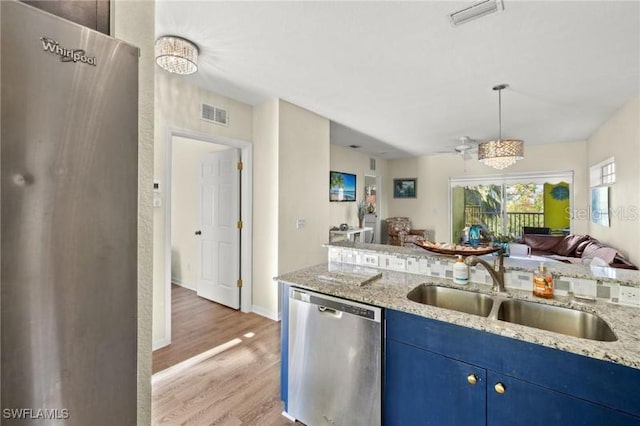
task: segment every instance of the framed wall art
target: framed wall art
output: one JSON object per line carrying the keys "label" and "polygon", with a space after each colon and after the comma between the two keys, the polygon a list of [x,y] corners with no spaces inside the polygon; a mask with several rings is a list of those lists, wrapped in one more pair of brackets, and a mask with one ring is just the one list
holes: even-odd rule
{"label": "framed wall art", "polygon": [[417,198],[417,178],[402,178],[400,179],[394,179],[394,191],[393,189],[394,198]]}

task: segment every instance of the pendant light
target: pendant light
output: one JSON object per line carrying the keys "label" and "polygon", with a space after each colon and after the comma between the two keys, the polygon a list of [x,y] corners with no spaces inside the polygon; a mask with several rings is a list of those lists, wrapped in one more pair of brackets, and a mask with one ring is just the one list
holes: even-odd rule
{"label": "pendant light", "polygon": [[501,84],[493,87],[493,91],[498,91],[499,101],[499,136],[498,140],[493,140],[480,143],[478,149],[478,160],[484,164],[499,170],[501,170],[514,164],[519,160],[524,159],[524,141],[515,139],[502,139],[501,90],[508,88],[508,84]]}
{"label": "pendant light", "polygon": [[199,51],[196,45],[190,41],[181,37],[171,36],[162,36],[157,39],[155,43],[155,56],[157,65],[169,72],[177,74],[186,75],[195,73],[198,68],[197,64]]}

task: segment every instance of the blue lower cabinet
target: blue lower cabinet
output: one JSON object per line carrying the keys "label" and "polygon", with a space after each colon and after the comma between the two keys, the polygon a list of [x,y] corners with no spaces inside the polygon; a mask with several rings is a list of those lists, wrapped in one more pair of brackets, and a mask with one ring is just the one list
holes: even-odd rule
{"label": "blue lower cabinet", "polygon": [[498,426],[604,426],[640,426],[640,370],[574,354],[414,315],[386,309],[384,417],[386,426],[407,425],[467,426],[479,425]]}
{"label": "blue lower cabinet", "polygon": [[467,426],[486,425],[486,373],[483,369],[389,339],[386,342],[386,353],[384,423],[387,426],[415,426],[422,425],[445,426],[463,425]]}
{"label": "blue lower cabinet", "polygon": [[489,371],[487,371],[487,426],[496,426],[512,425],[525,426],[573,425],[592,426],[612,425],[619,426],[640,426],[640,420],[620,412],[539,386]]}

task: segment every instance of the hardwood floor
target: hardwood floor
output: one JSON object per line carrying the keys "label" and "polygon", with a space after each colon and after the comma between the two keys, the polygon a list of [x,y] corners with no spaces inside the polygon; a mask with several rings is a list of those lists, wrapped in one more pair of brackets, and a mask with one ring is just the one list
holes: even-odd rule
{"label": "hardwood floor", "polygon": [[157,425],[292,425],[281,414],[283,408],[279,396],[280,346],[280,323],[254,314],[245,314],[200,298],[193,292],[178,286],[172,286],[172,345],[153,352],[152,407],[152,424]]}

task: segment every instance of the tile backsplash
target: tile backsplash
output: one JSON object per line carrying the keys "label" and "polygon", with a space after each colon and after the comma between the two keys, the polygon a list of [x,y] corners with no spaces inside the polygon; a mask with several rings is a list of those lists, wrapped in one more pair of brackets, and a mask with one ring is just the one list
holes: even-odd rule
{"label": "tile backsplash", "polygon": [[[426,257],[396,255],[363,251],[356,249],[336,247],[328,247],[328,262],[335,262],[381,268],[382,269],[443,278],[451,278],[453,273],[454,260],[450,259],[437,259]],[[640,288],[627,286],[616,283],[602,281],[595,279],[578,278],[559,275],[554,275],[555,293],[560,296],[566,296],[572,293],[576,298],[585,299],[605,299],[612,303],[617,303],[632,306],[640,307]],[[510,289],[527,290],[532,288],[533,272],[514,270],[508,270],[505,274],[505,286]],[[491,278],[484,268],[470,267],[470,281],[483,284],[491,284]]]}

